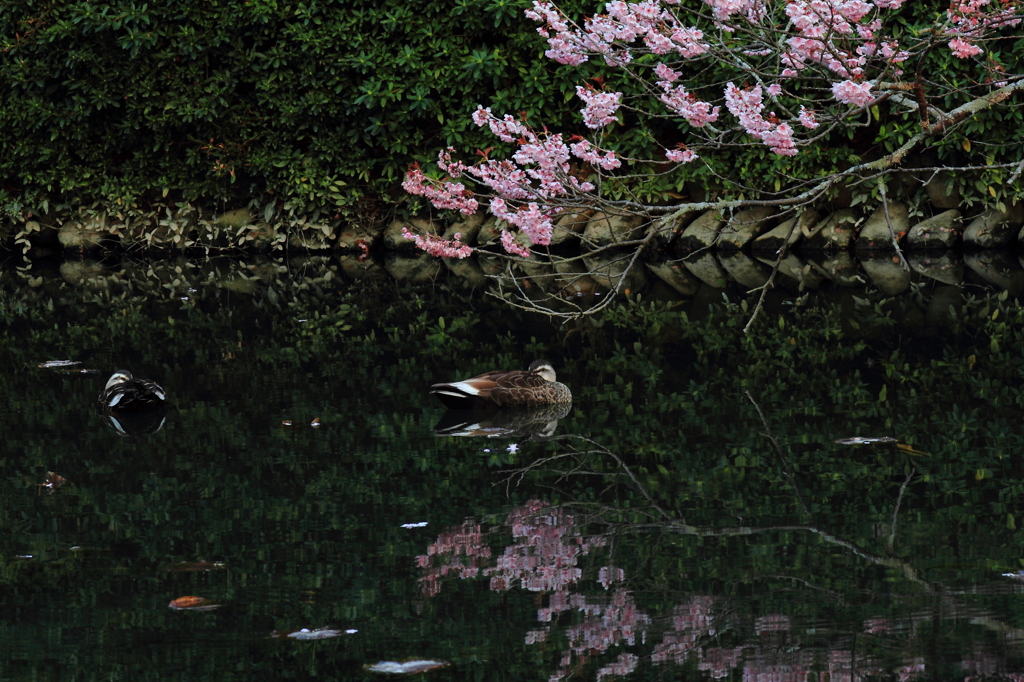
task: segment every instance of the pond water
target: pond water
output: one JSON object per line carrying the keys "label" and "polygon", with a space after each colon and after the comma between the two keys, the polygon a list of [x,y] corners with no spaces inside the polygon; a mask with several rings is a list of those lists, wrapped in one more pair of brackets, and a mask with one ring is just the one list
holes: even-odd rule
{"label": "pond water", "polygon": [[[778,300],[751,336],[740,332],[750,314],[737,304],[714,310],[629,303],[590,321],[563,325],[512,310],[482,294],[433,285],[417,289],[343,278],[329,262],[316,268],[232,264],[135,263],[154,272],[149,286],[120,278],[87,287],[38,269],[0,273],[2,431],[0,529],[0,678],[14,680],[374,679],[421,673],[435,680],[698,680],[1024,679],[1024,559],[1018,509],[1024,495],[1021,378],[1024,374],[1024,316],[1013,301],[924,289],[898,303],[881,298],[821,307]],[[428,385],[497,368],[518,368],[548,356],[576,397],[567,415],[484,415],[488,437],[450,434],[469,429],[427,394]],[[110,373],[122,367],[160,383],[171,398],[167,413],[148,423],[113,425],[97,412],[95,399]],[[200,274],[208,268],[237,269],[236,287]]]}

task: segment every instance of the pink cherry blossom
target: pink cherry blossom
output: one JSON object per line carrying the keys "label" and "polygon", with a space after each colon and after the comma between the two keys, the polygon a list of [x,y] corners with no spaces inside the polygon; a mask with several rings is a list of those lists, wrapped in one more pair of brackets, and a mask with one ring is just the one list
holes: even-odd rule
{"label": "pink cherry blossom", "polygon": [[602,150],[593,145],[589,140],[581,139],[570,147],[573,154],[578,158],[606,170],[611,170],[620,167],[621,163],[614,151],[606,151],[602,154]]}
{"label": "pink cherry blossom", "polygon": [[577,96],[585,102],[586,106],[581,111],[585,125],[590,128],[595,129],[601,128],[616,120],[615,113],[620,105],[622,93],[616,92],[598,91],[591,87],[576,87]]}
{"label": "pink cherry blossom", "polygon": [[682,163],[689,163],[700,157],[689,149],[677,149],[675,150],[666,150],[665,155],[670,161]]}
{"label": "pink cherry blossom", "polygon": [[694,127],[702,127],[716,121],[718,117],[720,108],[698,98],[687,91],[683,85],[672,86],[668,81],[661,81],[657,84],[665,91],[660,97],[661,101],[673,111],[681,115]]}
{"label": "pink cherry blossom", "polygon": [[955,56],[962,59],[972,57],[982,53],[983,51],[981,48],[958,37],[949,41],[948,46]]}
{"label": "pink cherry blossom", "polygon": [[514,234],[506,230],[502,230],[500,240],[505,251],[511,254],[526,258],[530,258],[532,254],[531,254],[530,250],[519,245],[515,240]]}
{"label": "pink cherry blossom", "polygon": [[858,106],[864,106],[871,102],[874,97],[871,93],[873,84],[867,81],[859,83],[848,80],[835,84],[831,87],[835,99],[843,103]]}
{"label": "pink cherry blossom", "polygon": [[817,121],[813,110],[807,110],[802,104],[800,110],[798,121],[805,127],[812,130],[816,128],[820,125]]}
{"label": "pink cherry blossom", "polygon": [[472,254],[473,250],[470,246],[461,243],[461,234],[455,234],[453,240],[445,240],[435,235],[419,235],[411,232],[404,226],[402,232],[403,237],[414,241],[417,247],[436,257],[441,257],[463,259]]}
{"label": "pink cherry blossom", "polygon": [[419,168],[416,164],[407,173],[402,185],[403,189],[410,194],[425,196],[437,208],[457,210],[467,215],[475,213],[478,209],[478,203],[471,192],[461,183],[452,182],[447,180],[439,181],[428,178]]}
{"label": "pink cherry blossom", "polygon": [[792,127],[787,123],[776,123],[765,118],[762,114],[763,104],[761,87],[757,86],[743,91],[730,82],[726,88],[725,98],[727,107],[732,114],[736,116],[746,132],[767,145],[773,153],[784,156],[794,156],[797,152]]}

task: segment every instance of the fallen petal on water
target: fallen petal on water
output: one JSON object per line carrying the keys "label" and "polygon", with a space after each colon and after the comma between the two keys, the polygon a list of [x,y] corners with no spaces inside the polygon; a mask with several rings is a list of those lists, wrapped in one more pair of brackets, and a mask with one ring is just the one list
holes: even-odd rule
{"label": "fallen petal on water", "polygon": [[368,671],[381,673],[394,674],[415,674],[446,666],[449,664],[444,661],[428,660],[413,660],[404,662],[384,661],[371,665],[365,666]]}
{"label": "fallen petal on water", "polygon": [[283,638],[289,638],[299,640],[319,640],[337,637],[343,634],[353,634],[358,630],[345,630],[345,631],[327,628],[318,628],[314,629],[302,628],[303,629],[292,631],[276,631],[271,634],[272,637]]}
{"label": "fallen petal on water", "polygon": [[53,368],[66,367],[81,364],[81,361],[61,360],[51,360],[39,364],[38,368]]}
{"label": "fallen petal on water", "polygon": [[167,566],[165,570],[177,572],[199,572],[226,568],[226,564],[222,562],[209,562],[205,561],[191,562],[181,561],[181,562]]}
{"label": "fallen petal on water", "polygon": [[849,438],[838,439],[834,441],[837,444],[851,445],[858,444],[889,443],[893,443],[897,442],[897,439],[893,437],[851,437]]}

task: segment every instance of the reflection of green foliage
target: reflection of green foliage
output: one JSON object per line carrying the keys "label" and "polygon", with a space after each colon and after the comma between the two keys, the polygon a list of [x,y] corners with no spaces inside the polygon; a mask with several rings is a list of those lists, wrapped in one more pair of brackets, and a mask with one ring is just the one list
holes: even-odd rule
{"label": "reflection of green foliage", "polygon": [[[1019,428],[1024,311],[1004,297],[973,301],[929,330],[902,325],[927,310],[929,291],[899,300],[806,302],[764,317],[753,334],[741,334],[750,312],[737,303],[706,310],[634,301],[563,329],[484,297],[463,297],[443,288],[396,291],[369,283],[337,289],[279,273],[245,296],[200,290],[187,301],[127,287],[90,295],[50,279],[35,287],[0,286],[0,348],[5,446],[0,458],[0,579],[6,587],[0,643],[53,638],[64,627],[100,633],[96,642],[63,638],[60,651],[71,651],[100,675],[118,667],[225,676],[225,660],[243,660],[240,676],[283,666],[349,666],[378,657],[433,656],[462,662],[474,647],[501,653],[512,670],[547,665],[539,649],[522,647],[522,631],[531,628],[536,606],[529,595],[487,592],[483,584],[449,585],[435,601],[420,598],[413,561],[440,529],[469,517],[500,520],[508,504],[535,497],[582,504],[617,532],[613,546],[588,558],[583,570],[589,582],[606,561],[625,567],[632,587],[659,586],[642,604],[648,612],[668,614],[679,593],[745,592],[755,607],[818,618],[834,609],[850,622],[903,608],[880,596],[921,590],[894,567],[865,560],[798,527],[816,525],[874,554],[912,564],[923,580],[968,586],[1019,565],[1023,435]],[[500,367],[520,367],[537,355],[550,355],[578,400],[558,433],[583,433],[618,455],[644,489],[642,495],[612,458],[587,457],[588,476],[561,477],[557,463],[503,486],[500,471],[563,452],[566,442],[524,443],[516,456],[496,444],[434,438],[429,429],[441,411],[424,393],[428,383]],[[174,401],[166,429],[143,440],[121,440],[93,414],[94,399],[108,372],[122,365],[163,383]],[[356,626],[361,638],[300,649],[287,642],[253,651],[247,646],[277,628]],[[846,596],[864,591],[878,597],[839,607],[785,598],[777,591],[806,583]],[[205,616],[168,612],[168,600],[194,593],[229,605]],[[79,359],[102,374],[62,374],[35,367],[52,358]],[[835,445],[835,438],[890,435],[914,447]],[[224,561],[228,568],[200,573],[167,571],[179,561]],[[49,469],[71,481],[51,496],[35,488]],[[12,603],[39,614],[31,636]],[[230,654],[204,658],[203,637]],[[25,650],[40,667],[49,655],[41,645]],[[404,531],[400,523],[430,520],[426,531]],[[894,540],[888,543],[896,500],[902,499]],[[752,534],[708,534],[738,527],[764,529]]]}

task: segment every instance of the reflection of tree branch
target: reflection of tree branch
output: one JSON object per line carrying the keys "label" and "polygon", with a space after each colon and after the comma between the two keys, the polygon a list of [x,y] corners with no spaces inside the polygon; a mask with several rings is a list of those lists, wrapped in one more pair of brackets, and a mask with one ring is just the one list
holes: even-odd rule
{"label": "reflection of tree branch", "polygon": [[[918,570],[908,562],[897,557],[879,555],[862,548],[853,542],[845,540],[813,524],[715,527],[691,525],[683,518],[677,518],[660,506],[628,465],[620,457],[592,439],[576,434],[567,434],[560,436],[552,436],[546,440],[562,442],[568,451],[539,459],[520,468],[506,471],[508,475],[504,481],[508,486],[514,479],[521,482],[528,473],[539,471],[556,462],[567,460],[576,462],[572,468],[557,472],[559,480],[580,475],[624,478],[649,502],[651,518],[658,519],[647,523],[616,524],[610,521],[604,521],[609,526],[618,526],[632,533],[643,530],[661,530],[702,537],[719,537],[750,536],[773,532],[804,532],[816,535],[826,542],[844,549],[856,556],[875,564],[900,570],[907,580],[920,585],[930,594],[937,593],[937,589],[918,575]],[[805,516],[809,518],[813,516],[798,487],[794,473],[779,444],[769,428],[763,413],[748,391],[747,396],[759,414],[765,431],[786,471],[786,475]],[[611,475],[587,467],[585,457],[595,455],[613,460],[620,471]],[[903,483],[894,512],[892,531],[889,540],[889,549],[894,542],[896,519],[904,493],[915,472],[911,471]],[[573,440],[585,443],[588,447],[583,450],[574,449]],[[630,513],[645,513],[641,507],[630,507]],[[605,505],[606,513],[616,513],[620,510]],[[585,505],[562,505],[581,507]]]}
{"label": "reflection of tree branch", "polygon": [[902,268],[905,273],[910,271],[909,265],[900,248],[893,224],[890,216],[885,183],[880,177],[878,184],[882,205],[892,244],[898,256]]}
{"label": "reflection of tree branch", "polygon": [[916,467],[912,467],[901,486],[893,513],[890,534],[888,540],[888,546],[890,553],[893,549],[896,533],[896,529],[897,519],[904,493],[909,483],[912,479],[916,472]]}
{"label": "reflection of tree branch", "polygon": [[761,409],[748,390],[745,394],[754,406],[760,418],[765,431],[764,435],[770,440],[778,457],[782,463],[786,475],[803,512],[805,517],[809,518],[813,517],[804,499],[791,466],[773,434]]}
{"label": "reflection of tree branch", "polygon": [[877,555],[861,548],[852,542],[840,538],[816,526],[810,525],[782,525],[759,527],[746,526],[726,528],[711,528],[694,526],[681,522],[672,522],[668,526],[657,524],[638,524],[632,527],[639,529],[651,529],[674,530],[683,534],[701,537],[727,537],[749,535],[783,531],[802,531],[817,535],[825,541],[848,550],[852,553],[872,563],[901,570],[907,579],[922,586],[930,593],[937,592],[930,583],[920,578],[916,568],[902,559]]}
{"label": "reflection of tree branch", "polygon": [[760,287],[761,291],[753,311],[747,323],[743,329],[743,333],[747,334],[757,318],[762,307],[768,292],[773,288],[774,281],[779,271],[781,263],[788,251],[791,239],[800,226],[800,219],[798,214],[793,220],[793,224],[790,230],[778,251],[776,260],[772,267],[772,270],[768,280]]}
{"label": "reflection of tree branch", "polygon": [[[560,479],[565,479],[572,475],[584,475],[611,476],[605,473],[583,470],[584,463],[581,458],[590,455],[596,455],[610,457],[624,473],[615,475],[627,477],[632,483],[635,488],[663,518],[674,522],[676,518],[655,502],[654,496],[650,494],[631,469],[619,456],[593,440],[577,434],[568,434],[561,436],[553,436],[545,439],[549,441],[560,441],[565,442],[570,451],[539,459],[521,468],[508,471],[509,476],[505,480],[506,484],[510,483],[513,478],[517,478],[520,482],[527,473],[540,469],[553,462],[565,459],[579,460],[578,465],[575,469],[557,472]],[[585,450],[576,450],[569,441],[578,440],[590,445],[593,449]]]}

